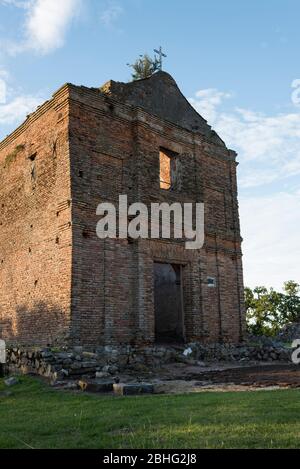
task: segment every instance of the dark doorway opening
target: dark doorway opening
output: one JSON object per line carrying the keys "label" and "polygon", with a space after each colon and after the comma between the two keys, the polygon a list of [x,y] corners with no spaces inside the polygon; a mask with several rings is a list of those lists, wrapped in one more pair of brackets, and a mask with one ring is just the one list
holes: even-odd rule
{"label": "dark doorway opening", "polygon": [[155,341],[161,343],[184,342],[184,321],[182,293],[182,266],[177,264],[157,263],[154,263],[154,287],[155,309]]}

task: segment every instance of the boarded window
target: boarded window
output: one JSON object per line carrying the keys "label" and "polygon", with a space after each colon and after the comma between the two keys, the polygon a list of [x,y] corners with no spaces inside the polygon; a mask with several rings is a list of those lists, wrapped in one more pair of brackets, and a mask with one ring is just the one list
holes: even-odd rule
{"label": "boarded window", "polygon": [[162,150],[160,150],[160,185],[161,189],[165,189],[167,190],[171,188],[171,158]]}
{"label": "boarded window", "polygon": [[177,177],[177,173],[178,165],[177,158],[178,154],[169,150],[161,148],[159,153],[160,161],[160,188],[167,190],[174,188]]}

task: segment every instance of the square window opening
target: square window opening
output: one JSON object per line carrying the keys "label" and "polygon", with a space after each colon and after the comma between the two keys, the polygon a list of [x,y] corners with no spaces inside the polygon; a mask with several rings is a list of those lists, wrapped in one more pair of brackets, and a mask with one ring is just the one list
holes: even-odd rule
{"label": "square window opening", "polygon": [[176,158],[177,154],[169,150],[160,147],[159,157],[160,165],[160,188],[164,190],[169,190],[173,188],[174,184],[174,177],[176,169]]}
{"label": "square window opening", "polygon": [[216,279],[213,277],[208,277],[207,280],[207,286],[211,288],[215,288],[216,286]]}

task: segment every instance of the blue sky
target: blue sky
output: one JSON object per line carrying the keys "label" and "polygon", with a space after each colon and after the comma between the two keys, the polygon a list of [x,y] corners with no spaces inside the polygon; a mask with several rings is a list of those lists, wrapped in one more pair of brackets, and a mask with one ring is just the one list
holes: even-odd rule
{"label": "blue sky", "polygon": [[228,145],[239,152],[239,187],[244,255],[245,283],[251,286],[262,284],[279,288],[284,280],[293,279],[300,282],[300,103],[299,28],[300,4],[299,0],[209,0],[114,0],[0,0],[0,139],[12,130],[42,101],[46,99],[65,82],[97,87],[109,79],[128,81],[131,72],[125,63],[133,61],[141,53],[151,53],[154,47],[162,46],[168,55],[164,67],[175,79],[183,92],[195,107],[218,132]]}

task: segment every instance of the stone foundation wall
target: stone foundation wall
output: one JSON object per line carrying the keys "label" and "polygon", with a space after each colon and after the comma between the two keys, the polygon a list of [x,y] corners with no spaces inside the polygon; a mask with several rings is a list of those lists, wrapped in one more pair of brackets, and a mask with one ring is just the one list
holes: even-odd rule
{"label": "stone foundation wall", "polygon": [[181,348],[165,347],[149,347],[138,349],[130,346],[114,348],[108,346],[99,348],[96,352],[85,352],[82,347],[75,347],[69,350],[59,351],[53,349],[37,348],[12,348],[7,350],[7,369],[10,373],[27,374],[31,373],[45,377],[52,381],[69,378],[75,378],[87,375],[95,375],[96,372],[114,375],[126,371],[143,371],[149,368],[158,368],[169,363],[181,362],[190,365],[197,365],[200,361],[211,362],[219,361],[228,362],[274,362],[279,361],[286,362],[291,361],[292,350],[280,344],[260,344],[252,345],[242,344],[238,345],[220,344],[201,345],[194,342]]}

